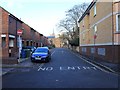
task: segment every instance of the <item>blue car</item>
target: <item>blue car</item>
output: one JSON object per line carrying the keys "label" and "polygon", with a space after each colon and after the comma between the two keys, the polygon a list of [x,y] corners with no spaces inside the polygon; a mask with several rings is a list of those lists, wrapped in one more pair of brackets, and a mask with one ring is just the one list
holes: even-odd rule
{"label": "blue car", "polygon": [[31,60],[32,62],[37,61],[45,62],[49,62],[50,58],[51,60],[51,55],[49,49],[45,47],[39,47],[32,53],[31,58]]}

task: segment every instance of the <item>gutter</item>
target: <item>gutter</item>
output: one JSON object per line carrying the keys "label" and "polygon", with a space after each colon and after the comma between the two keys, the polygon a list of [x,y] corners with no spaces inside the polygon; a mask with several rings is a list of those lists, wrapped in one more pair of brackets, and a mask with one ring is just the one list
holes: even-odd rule
{"label": "gutter", "polygon": [[83,18],[84,18],[86,14],[89,14],[90,9],[94,6],[97,1],[97,0],[96,1],[92,1],[86,10],[78,21],[79,24],[80,22]]}

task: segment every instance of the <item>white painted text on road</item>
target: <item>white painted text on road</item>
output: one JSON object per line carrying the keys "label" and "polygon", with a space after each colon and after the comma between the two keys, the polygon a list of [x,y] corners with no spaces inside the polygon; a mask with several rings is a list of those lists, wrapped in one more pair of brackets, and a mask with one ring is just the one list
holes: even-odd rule
{"label": "white painted text on road", "polygon": [[49,71],[56,70],[65,71],[66,69],[66,71],[70,70],[68,71],[73,70],[71,71],[80,70],[97,70],[96,67],[92,67],[80,66],[62,66],[58,67],[40,67],[39,70],[40,72],[40,70],[45,71]]}

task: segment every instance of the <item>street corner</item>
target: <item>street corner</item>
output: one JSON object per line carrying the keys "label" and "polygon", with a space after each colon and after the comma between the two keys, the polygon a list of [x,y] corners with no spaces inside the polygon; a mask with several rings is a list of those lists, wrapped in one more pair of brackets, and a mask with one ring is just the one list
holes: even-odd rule
{"label": "street corner", "polygon": [[0,72],[0,76],[2,76],[13,70],[15,68],[2,68],[2,71]]}

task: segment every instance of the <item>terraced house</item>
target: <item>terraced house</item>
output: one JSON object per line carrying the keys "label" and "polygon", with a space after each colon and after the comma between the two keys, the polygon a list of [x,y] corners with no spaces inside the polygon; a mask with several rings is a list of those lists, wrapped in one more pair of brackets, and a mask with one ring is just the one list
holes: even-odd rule
{"label": "terraced house", "polygon": [[4,8],[0,7],[0,58],[2,59],[2,63],[9,63],[7,64],[14,63],[18,63],[17,56],[18,58],[18,52],[19,46],[18,37],[17,30],[22,29],[23,31],[22,36],[21,34],[22,46],[36,46],[36,47],[45,45],[45,46],[49,44],[47,38],[43,35],[38,32],[28,25],[16,17],[12,14],[5,10]]}
{"label": "terraced house", "polygon": [[95,59],[98,60],[98,59],[101,60],[108,61],[106,62],[118,63],[120,59],[120,55],[117,54],[120,54],[120,0],[94,0],[88,7],[82,16],[79,20],[80,32],[79,34],[80,38],[80,53]]}

